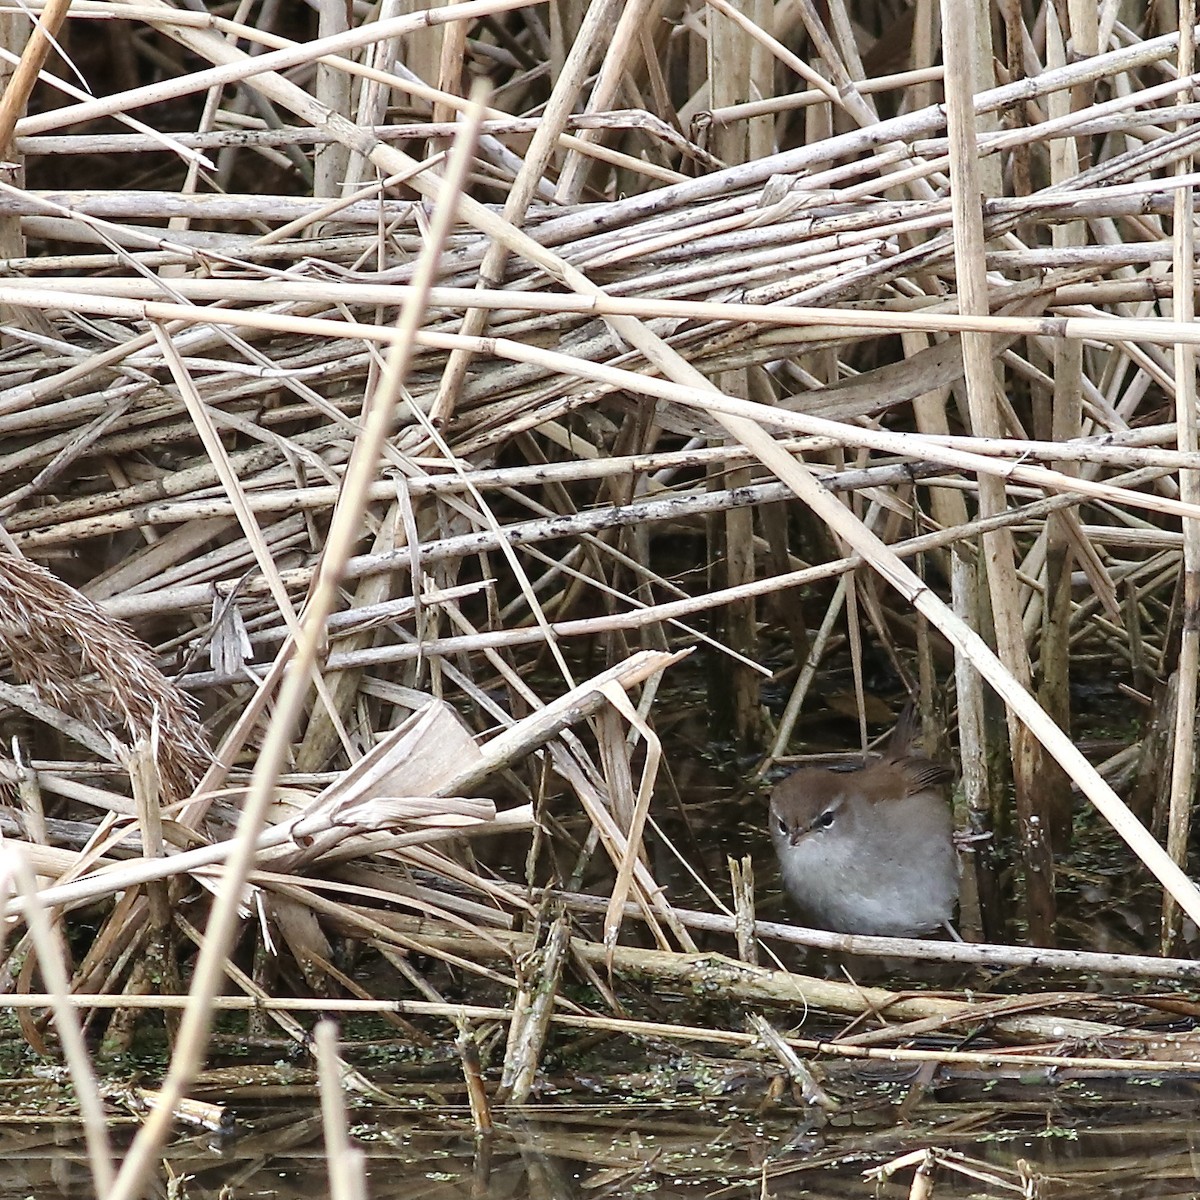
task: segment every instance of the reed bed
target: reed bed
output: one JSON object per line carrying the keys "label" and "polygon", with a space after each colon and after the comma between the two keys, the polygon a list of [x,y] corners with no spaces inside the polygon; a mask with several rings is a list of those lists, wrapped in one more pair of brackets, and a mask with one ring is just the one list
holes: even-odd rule
{"label": "reed bed", "polygon": [[[96,1106],[87,1113],[92,1174],[104,1196],[135,1195],[204,1056],[216,1013],[248,1006],[306,1046],[311,1012],[362,1004],[419,1044],[457,1037],[477,1129],[489,1128],[492,1106],[525,1104],[556,1030],[757,1047],[799,1081],[805,1054],[869,1052],[955,1064],[963,1028],[988,1029],[977,1059],[1194,1072],[1199,1044],[1190,1033],[1159,1034],[1154,1006],[1107,1006],[1081,992],[901,999],[760,964],[781,945],[1145,979],[1194,978],[1184,947],[1200,898],[1186,872],[1200,653],[1200,457],[1196,421],[1194,12],[1153,6],[751,3],[471,0],[431,8],[323,0],[311,7],[37,0],[3,7],[0,334],[0,637],[4,658],[8,989],[29,1040],[43,1048],[46,1006],[81,1095],[95,1096],[80,1034],[128,1046],[145,1007],[166,1013],[172,1067],[130,1153],[115,1171]],[[843,937],[756,920],[752,864],[702,891],[672,830],[672,709],[705,678],[710,735],[756,753],[755,781],[806,744],[796,725],[823,705],[822,673],[848,660],[866,749],[870,663],[886,663],[893,692],[920,696],[927,730],[954,730],[961,824],[993,840],[965,858],[961,945]],[[1162,891],[1160,957],[1058,949],[1056,865],[1069,858],[1076,812],[1090,802]],[[629,980],[793,1022],[799,1009],[888,1016],[867,1034],[778,1040],[774,1029],[631,1017],[621,996]],[[1096,763],[1078,749],[1075,683],[1100,673],[1111,684],[1114,746]],[[345,1128],[335,1086],[380,1093],[322,1031],[315,1042],[331,1135]],[[384,1000],[337,965],[342,943],[389,964]],[[480,1034],[506,1021],[502,1060],[479,1068]],[[338,1195],[361,1195],[360,1163],[347,1157]],[[461,972],[465,997],[443,996],[445,971]],[[789,696],[768,711],[760,689],[770,679]]]}

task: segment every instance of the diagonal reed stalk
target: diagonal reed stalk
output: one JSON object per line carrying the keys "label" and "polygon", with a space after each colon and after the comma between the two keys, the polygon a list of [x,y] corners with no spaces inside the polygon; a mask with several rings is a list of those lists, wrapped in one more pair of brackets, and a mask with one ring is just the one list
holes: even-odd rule
{"label": "diagonal reed stalk", "polygon": [[341,570],[352,548],[369,484],[375,473],[386,431],[406,373],[411,341],[425,309],[421,288],[432,284],[437,261],[454,217],[453,200],[463,185],[482,108],[478,105],[464,122],[448,165],[445,201],[430,232],[423,274],[411,300],[401,311],[398,328],[403,336],[392,347],[381,386],[365,419],[361,438],[356,443],[317,578],[302,615],[294,646],[291,672],[285,676],[238,826],[238,837],[208,923],[191,985],[192,1004],[185,1011],[170,1069],[162,1087],[162,1104],[154,1109],[129,1150],[109,1195],[112,1200],[130,1200],[139,1193],[167,1133],[172,1108],[180,1101],[202,1060],[212,1019],[212,1000],[219,988],[224,960],[231,949],[239,915],[241,888],[249,872],[255,844],[292,735],[326,619],[332,609]]}

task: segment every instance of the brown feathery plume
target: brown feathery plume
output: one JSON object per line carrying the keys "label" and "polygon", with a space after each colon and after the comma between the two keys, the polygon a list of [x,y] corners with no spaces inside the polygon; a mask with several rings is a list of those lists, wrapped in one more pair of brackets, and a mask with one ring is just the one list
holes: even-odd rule
{"label": "brown feathery plume", "polygon": [[38,563],[0,551],[0,641],[10,658],[15,676],[32,686],[42,699],[102,730],[111,729],[117,717],[127,731],[127,745],[152,736],[157,713],[157,760],[165,804],[187,797],[209,761],[210,753],[204,730],[193,714],[191,700],[163,675],[154,663],[149,650],[125,625],[106,614],[99,606]]}

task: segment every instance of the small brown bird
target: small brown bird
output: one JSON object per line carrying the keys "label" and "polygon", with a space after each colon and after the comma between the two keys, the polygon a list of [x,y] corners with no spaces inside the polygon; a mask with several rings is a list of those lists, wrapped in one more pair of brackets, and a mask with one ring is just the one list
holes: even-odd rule
{"label": "small brown bird", "polygon": [[770,829],[787,891],[811,925],[843,933],[906,936],[923,935],[948,924],[958,897],[958,873],[951,814],[940,787],[952,776],[948,769],[909,750],[915,722],[910,710],[905,710],[880,761],[854,772],[804,767],[779,783],[771,794]]}

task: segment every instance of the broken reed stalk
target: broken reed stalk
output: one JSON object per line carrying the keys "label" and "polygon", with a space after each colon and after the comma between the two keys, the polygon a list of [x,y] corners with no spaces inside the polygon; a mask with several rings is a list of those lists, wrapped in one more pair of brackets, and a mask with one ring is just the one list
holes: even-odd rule
{"label": "broken reed stalk", "polygon": [[[645,652],[589,681],[521,721],[479,749],[456,740],[447,766],[440,753],[424,760],[433,744],[422,747],[423,730],[434,729],[439,717],[457,723],[448,707],[435,701],[425,707],[418,718],[392,732],[373,752],[378,762],[393,754],[402,761],[413,760],[416,771],[435,768],[443,775],[430,789],[451,797],[478,788],[486,779],[526,756],[607,702],[604,689],[612,681],[631,689],[679,657]],[[293,844],[297,833],[308,843],[314,836],[335,829],[343,840],[358,831],[428,814],[431,806],[419,797],[403,795],[372,816],[373,793],[370,788],[346,797],[349,789],[340,777],[324,796],[306,803],[301,811],[283,809],[289,818],[257,837],[255,855]],[[166,879],[226,862],[238,844],[237,838],[159,858],[105,866],[102,870],[41,890],[43,904],[69,907],[156,880]],[[467,801],[464,805],[438,804],[433,822],[447,825],[441,836],[466,835],[491,806],[485,801]],[[382,851],[437,840],[437,827],[429,831],[375,836],[369,845]],[[405,792],[405,779],[381,779],[382,787]],[[13,899],[4,909],[8,916],[20,914],[22,902]],[[525,813],[517,812],[518,821],[505,824],[519,827],[529,820]],[[362,770],[374,765],[364,759],[357,765]]]}
{"label": "broken reed stalk", "polygon": [[506,1046],[506,1056],[496,1096],[497,1103],[522,1105],[528,1102],[545,1049],[561,984],[561,976],[571,948],[570,928],[566,919],[560,914],[552,922],[543,941],[534,951],[521,957],[518,992],[514,1000],[512,1024]]}
{"label": "broken reed stalk", "polygon": [[[474,1031],[464,1014],[460,1014],[458,1021],[459,1034],[456,1043],[462,1064],[464,1077],[474,1130],[477,1138],[488,1137],[495,1131],[491,1111],[491,1103],[483,1076],[479,1048]],[[514,1009],[513,1018],[515,1023],[518,1010]]]}

